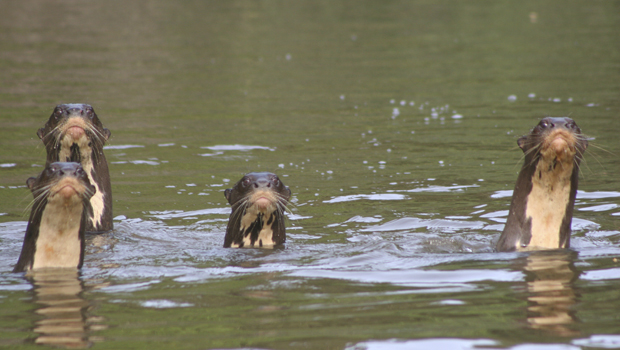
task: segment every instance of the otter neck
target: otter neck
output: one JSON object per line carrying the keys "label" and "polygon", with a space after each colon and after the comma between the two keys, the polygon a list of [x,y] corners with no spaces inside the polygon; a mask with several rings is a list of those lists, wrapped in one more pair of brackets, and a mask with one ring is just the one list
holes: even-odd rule
{"label": "otter neck", "polygon": [[568,240],[562,242],[561,235],[571,201],[571,194],[574,198],[575,189],[572,185],[573,173],[576,169],[572,157],[561,161],[556,157],[552,156],[548,157],[540,156],[531,179],[532,183],[532,188],[527,198],[525,217],[531,224],[530,230],[531,238],[525,250],[545,248],[552,249],[565,248]]}
{"label": "otter neck", "polygon": [[273,238],[273,224],[276,220],[276,211],[272,208],[262,209],[257,205],[252,205],[244,211],[239,229],[239,233],[243,238],[241,243],[234,242],[231,246],[234,247],[274,247],[276,244]]}
{"label": "otter neck", "polygon": [[92,170],[93,164],[92,155],[93,151],[88,138],[85,134],[82,134],[80,138],[76,139],[68,135],[65,135],[60,142],[60,146],[58,150],[58,158],[54,161],[69,162],[74,162],[81,163],[85,171],[87,170],[85,166],[89,165]]}
{"label": "otter neck", "polygon": [[32,264],[33,269],[53,266],[54,267],[75,267],[81,265],[82,238],[80,234],[81,220],[84,208],[82,200],[78,198],[70,202],[68,202],[60,198],[54,197],[48,199],[48,201],[42,213],[38,236],[35,243],[36,248]]}

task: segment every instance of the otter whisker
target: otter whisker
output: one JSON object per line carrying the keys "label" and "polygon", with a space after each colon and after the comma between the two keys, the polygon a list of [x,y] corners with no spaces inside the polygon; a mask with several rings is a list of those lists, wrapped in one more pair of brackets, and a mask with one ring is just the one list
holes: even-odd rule
{"label": "otter whisker", "polygon": [[[540,156],[540,155],[539,151],[543,143],[539,143],[539,144],[531,148],[525,155],[525,160],[526,160],[531,156],[530,160],[528,166],[532,166],[533,165],[539,160]],[[530,155],[532,155],[533,152],[533,156]]]}
{"label": "otter whisker", "polygon": [[294,204],[290,202],[288,198],[276,193],[275,196],[278,201],[282,201],[282,202],[287,204],[289,203],[294,206]]}
{"label": "otter whisker", "polygon": [[602,147],[597,144],[593,143],[590,142],[589,145],[602,151],[606,152],[611,155],[616,156],[617,156],[616,154]]}
{"label": "otter whisker", "polygon": [[245,212],[245,208],[243,208],[232,212],[230,220],[233,220],[231,221],[240,225],[241,218],[242,218]]}
{"label": "otter whisker", "polygon": [[49,136],[51,135],[55,135],[61,132],[59,131],[63,125],[63,123],[60,123],[49,131],[48,133],[44,134],[44,138]]}
{"label": "otter whisker", "polygon": [[32,191],[34,198],[35,201],[44,196],[48,196],[51,188],[53,185],[54,184],[50,184],[48,185],[33,189]]}
{"label": "otter whisker", "polygon": [[234,222],[240,221],[243,216],[244,216],[247,209],[249,205],[248,200],[250,198],[242,198],[242,199],[236,202],[237,204],[233,208],[232,216],[231,220]]}
{"label": "otter whisker", "polygon": [[579,174],[583,177],[585,177],[584,173],[581,168],[580,164],[582,164],[587,168],[589,172],[592,172],[586,160],[585,159],[584,155],[587,150],[588,149],[583,149],[579,147],[576,147],[575,158],[574,156],[573,162],[573,166],[577,168],[579,172]]}
{"label": "otter whisker", "polygon": [[280,201],[279,200],[275,202],[276,208],[276,212],[284,212],[286,209],[286,205]]}
{"label": "otter whisker", "polygon": [[285,215],[282,214],[281,215],[279,211],[276,216],[276,220],[277,220],[279,225],[282,227],[286,226],[285,225],[285,218],[284,220]]}
{"label": "otter whisker", "polygon": [[30,193],[25,195],[24,195],[18,204],[21,205],[24,201],[28,201],[28,203],[25,210],[23,211],[22,216],[25,216],[29,208],[31,208],[34,203],[35,199],[32,199],[32,193]]}
{"label": "otter whisker", "polygon": [[249,200],[250,196],[246,196],[241,198],[234,203],[233,203],[230,205],[234,208],[244,204],[245,202],[246,204]]}
{"label": "otter whisker", "polygon": [[291,206],[295,206],[294,204],[285,199],[280,196],[279,195],[277,203],[276,204],[279,210],[283,212],[287,212],[290,214],[294,214],[292,210],[289,208],[289,204]]}
{"label": "otter whisker", "polygon": [[37,203],[45,199],[49,196],[49,191],[44,191],[46,192],[37,193],[33,193],[37,196],[33,199],[33,202]]}
{"label": "otter whisker", "polygon": [[26,216],[27,213],[31,211],[31,210],[35,204],[36,203],[38,207],[38,204],[41,202],[34,199],[32,199],[28,204],[24,210],[22,214],[22,216]]}
{"label": "otter whisker", "polygon": [[[97,130],[97,129],[90,125],[86,125],[85,131],[91,141],[94,145],[93,149],[103,149],[103,146],[105,142],[105,138],[103,135],[102,131]],[[99,163],[99,153],[95,151],[92,152],[94,159],[95,163]]]}
{"label": "otter whisker", "polygon": [[[575,159],[574,161],[574,165],[578,170],[580,176],[584,178],[585,178],[584,172],[583,171],[579,165],[579,161]],[[591,170],[585,162],[584,163],[585,165],[591,173]]]}
{"label": "otter whisker", "polygon": [[293,212],[287,205],[278,203],[281,212],[286,212],[292,215],[294,214]]}
{"label": "otter whisker", "polygon": [[95,194],[95,190],[94,189],[86,188],[84,192],[81,196],[84,199],[88,199],[94,195]]}
{"label": "otter whisker", "polygon": [[41,206],[48,198],[50,193],[49,188],[53,185],[47,185],[45,190],[41,191],[32,191],[35,196],[35,197],[31,203],[30,206],[35,212],[39,212]]}
{"label": "otter whisker", "polygon": [[62,125],[59,125],[55,128],[49,133],[45,136],[51,135],[48,142],[52,142],[53,149],[57,152],[60,150],[60,147],[62,139],[62,135],[60,135],[60,133],[59,129]]}
{"label": "otter whisker", "polygon": [[[596,153],[590,150],[586,150],[587,153],[591,155],[594,160],[603,168],[605,168],[603,164],[601,163],[600,158]],[[580,161],[584,161],[582,162],[587,166],[588,166],[587,162],[583,156],[582,154],[580,157]]]}

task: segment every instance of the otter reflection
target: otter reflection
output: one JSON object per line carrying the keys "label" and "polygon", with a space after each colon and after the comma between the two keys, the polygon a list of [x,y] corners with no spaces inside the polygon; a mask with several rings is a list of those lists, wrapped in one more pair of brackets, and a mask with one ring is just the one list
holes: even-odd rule
{"label": "otter reflection", "polygon": [[556,251],[537,251],[529,254],[518,262],[526,276],[527,298],[528,302],[527,313],[527,323],[530,328],[546,331],[558,336],[574,336],[580,333],[570,328],[571,324],[575,323],[577,319],[572,309],[580,297],[574,290],[574,283],[580,274],[573,265],[578,253],[571,251]]}
{"label": "otter reflection", "polygon": [[26,277],[31,281],[34,287],[34,302],[40,306],[35,312],[43,318],[35,322],[34,332],[38,333],[35,343],[68,348],[84,348],[90,346],[92,342],[100,340],[95,337],[89,336],[90,331],[106,328],[105,326],[96,324],[101,320],[96,317],[87,317],[87,312],[91,305],[82,295],[84,288],[77,269],[51,268],[49,269],[39,269],[29,272]]}

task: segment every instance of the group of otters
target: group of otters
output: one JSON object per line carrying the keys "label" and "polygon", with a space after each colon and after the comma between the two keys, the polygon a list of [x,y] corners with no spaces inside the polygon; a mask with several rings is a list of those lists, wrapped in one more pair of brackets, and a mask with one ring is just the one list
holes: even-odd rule
{"label": "group of otters", "polygon": [[[86,233],[102,233],[113,229],[111,185],[107,162],[102,149],[111,134],[102,124],[91,106],[86,104],[63,104],[56,107],[44,127],[36,133],[44,143],[47,153],[46,165],[40,176],[27,179],[27,184],[33,194],[34,198],[21,254],[13,271],[20,272],[49,267],[81,268],[84,258]],[[496,245],[496,251],[503,251],[569,248],[572,216],[578,183],[579,164],[588,143],[573,119],[545,117],[526,135],[519,138],[517,143],[524,153],[524,163],[517,179],[505,227]],[[223,192],[232,207],[224,241],[224,247],[260,247],[271,248],[285,243],[284,213],[292,192],[272,172],[248,173],[231,188]]]}

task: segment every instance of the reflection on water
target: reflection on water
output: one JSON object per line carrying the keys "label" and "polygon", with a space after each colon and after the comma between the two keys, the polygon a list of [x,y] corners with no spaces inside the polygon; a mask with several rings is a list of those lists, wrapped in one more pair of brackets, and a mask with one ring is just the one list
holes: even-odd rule
{"label": "reflection on water", "polygon": [[71,348],[86,348],[96,341],[101,341],[102,338],[91,335],[91,331],[105,329],[104,325],[100,324],[103,319],[99,317],[89,315],[90,302],[83,297],[84,287],[76,269],[42,269],[29,272],[27,276],[34,286],[35,297],[34,302],[39,306],[35,312],[44,318],[37,320],[33,330],[38,334],[34,343]]}
{"label": "reflection on water", "polygon": [[527,320],[529,326],[534,329],[540,329],[559,336],[568,337],[576,336],[581,333],[569,327],[578,320],[572,310],[575,304],[580,300],[574,289],[574,283],[581,274],[575,269],[574,262],[577,256],[577,252],[561,250],[563,251],[547,251],[533,252],[524,258],[522,269],[526,277],[528,307]]}
{"label": "reflection on water", "polygon": [[470,350],[483,348],[489,348],[492,346],[497,345],[497,342],[487,339],[478,339],[474,340],[466,339],[432,339],[430,340],[421,340],[401,341],[397,340],[377,341],[369,341],[347,346],[344,350],[416,350],[439,349],[451,349]]}
{"label": "reflection on water", "polygon": [[[617,339],[603,335],[617,333],[620,283],[620,205],[617,124],[620,113],[618,71],[620,15],[617,2],[396,0],[384,1],[245,1],[120,1],[33,0],[0,2],[0,226],[0,346],[28,342],[34,323],[41,341],[85,346],[104,336],[102,347],[125,349],[139,342],[146,348],[196,349],[200,348],[341,349],[345,346],[373,349],[507,347],[546,343],[618,345]],[[23,211],[32,197],[23,182],[44,163],[45,151],[35,134],[56,103],[81,102],[93,104],[113,136],[105,149],[113,182],[115,234],[90,241],[81,277],[34,279],[35,303],[26,280],[9,272],[18,257],[26,226]],[[579,255],[580,277],[570,275],[575,257],[493,252],[493,242],[502,231],[522,154],[514,142],[543,116],[570,115],[612,155],[590,148],[584,159],[570,245]],[[222,191],[244,173],[269,170],[285,178],[294,194],[286,249],[271,251],[222,249],[229,209]],[[93,298],[109,329],[95,331],[100,321],[92,318]],[[82,285],[97,277],[111,286],[92,292]],[[64,316],[71,331],[52,321]],[[566,339],[574,328],[581,339]]]}

